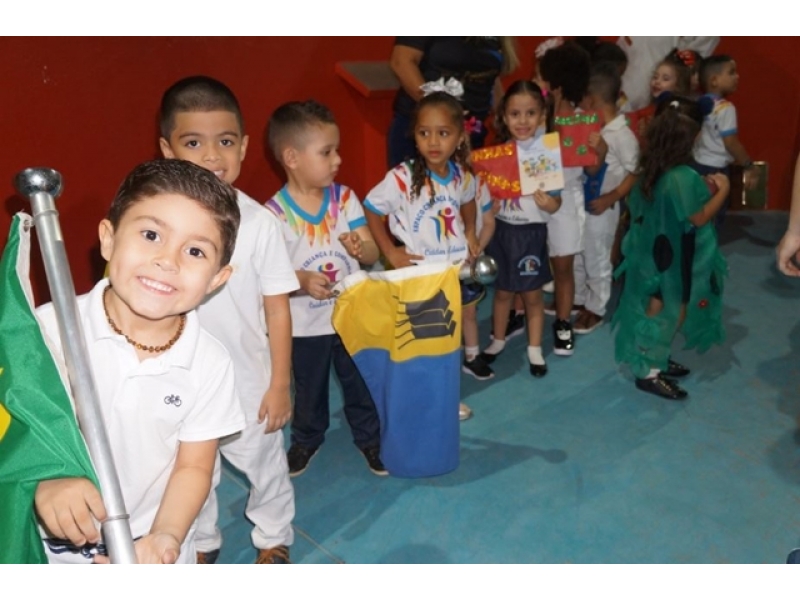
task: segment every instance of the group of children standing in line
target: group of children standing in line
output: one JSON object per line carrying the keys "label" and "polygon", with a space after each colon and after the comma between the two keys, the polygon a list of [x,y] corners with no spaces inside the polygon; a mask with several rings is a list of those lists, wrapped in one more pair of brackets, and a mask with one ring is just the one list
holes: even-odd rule
{"label": "group of children standing in line", "polygon": [[[676,95],[660,103],[642,142],[643,151],[618,108],[621,70],[609,61],[592,62],[588,53],[570,42],[549,50],[540,60],[535,81],[520,80],[509,86],[497,107],[497,138],[525,148],[544,132],[554,115],[589,109],[599,111],[605,124],[589,143],[600,159],[596,169],[567,168],[561,193],[537,192],[516,202],[493,200],[486,185],[472,173],[461,105],[452,94],[436,90],[418,101],[411,123],[417,155],[391,169],[360,203],[352,189],[337,183],[339,131],[331,111],[313,100],[283,104],[273,113],[268,126],[268,146],[285,171],[288,183],[263,205],[233,188],[249,143],[236,97],[225,85],[207,77],[189,77],[171,86],[161,99],[161,159],[142,164],[125,179],[98,231],[109,275],[78,301],[99,390],[141,562],[215,562],[222,543],[215,492],[220,476],[220,453],[247,476],[251,485],[246,510],[259,563],[287,563],[293,538],[294,492],[289,478],[303,473],[323,443],[329,423],[328,390],[331,364],[344,389],[344,411],[355,442],[373,474],[387,475],[380,457],[380,423],[369,390],[331,324],[334,283],[383,256],[394,269],[422,262],[471,261],[485,251],[498,261],[490,343],[480,351],[476,306],[485,293],[480,286],[462,283],[464,372],[486,380],[514,330],[508,316],[523,312],[531,376],[542,377],[548,372],[542,345],[545,309],[542,286],[555,279],[554,353],[568,357],[574,350],[573,332],[588,333],[602,323],[610,296],[612,273],[611,253],[623,198],[629,196],[630,230],[623,245],[625,286],[616,316],[618,360],[631,364],[639,388],[671,399],[686,396],[671,377],[689,372],[669,359],[669,345],[682,323],[689,342],[703,348],[721,339],[720,306],[724,266],[710,222],[727,197],[727,178],[714,174],[712,187],[689,167],[694,146],[707,165],[723,169],[732,160],[748,162],[742,148],[725,140],[735,135],[735,110],[723,97],[736,88],[735,62],[726,57],[704,62],[699,74],[704,89],[714,95],[712,111],[704,122],[700,103]],[[49,548],[51,561],[86,562],[106,513],[96,488],[84,479],[40,482],[35,503],[45,538],[71,541],[76,552]],[[38,309],[47,335],[59,342],[51,305]],[[596,196],[585,197],[583,179],[603,173]],[[291,420],[291,446],[285,452],[282,427]],[[459,417],[468,418],[472,411],[462,404]],[[574,326],[570,313],[581,304]]]}

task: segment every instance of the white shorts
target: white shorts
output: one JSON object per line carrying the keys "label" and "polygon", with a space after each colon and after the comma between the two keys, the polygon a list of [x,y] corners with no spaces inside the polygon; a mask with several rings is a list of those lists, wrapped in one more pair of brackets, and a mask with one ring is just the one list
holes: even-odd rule
{"label": "white shorts", "polygon": [[578,254],[583,251],[583,235],[585,216],[584,196],[582,187],[572,186],[562,191],[562,203],[560,208],[550,216],[548,223],[548,244],[550,257],[567,256]]}

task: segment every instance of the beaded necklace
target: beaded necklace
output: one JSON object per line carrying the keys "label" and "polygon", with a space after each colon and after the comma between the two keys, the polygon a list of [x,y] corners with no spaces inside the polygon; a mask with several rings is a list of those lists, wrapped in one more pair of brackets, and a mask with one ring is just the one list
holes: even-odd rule
{"label": "beaded necklace", "polygon": [[176,343],[183,333],[186,321],[186,314],[181,314],[178,328],[175,334],[166,344],[159,346],[147,346],[135,341],[121,331],[121,329],[115,324],[108,311],[106,299],[108,293],[111,288],[110,283],[105,289],[103,293],[103,305],[104,311],[108,324],[115,333],[124,337],[127,342],[139,350],[151,353],[161,353],[167,351]]}

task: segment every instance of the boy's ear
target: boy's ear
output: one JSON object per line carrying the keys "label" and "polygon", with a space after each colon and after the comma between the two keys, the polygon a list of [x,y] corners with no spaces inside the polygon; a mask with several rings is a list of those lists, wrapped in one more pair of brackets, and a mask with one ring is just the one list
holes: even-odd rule
{"label": "boy's ear", "polygon": [[228,281],[232,273],[232,268],[229,264],[223,267],[214,275],[207,288],[206,294],[208,295],[212,293],[217,289]]}
{"label": "boy's ear", "polygon": [[297,161],[298,153],[294,147],[290,146],[286,146],[281,153],[282,162],[286,167],[290,169],[294,169],[297,165]]}
{"label": "boy's ear", "polygon": [[241,163],[245,158],[248,146],[249,140],[249,135],[244,135],[241,142],[240,149],[240,155],[239,159]]}
{"label": "boy's ear", "polygon": [[163,157],[165,158],[172,159],[176,157],[167,139],[162,136],[159,140],[159,144]]}
{"label": "boy's ear", "polygon": [[98,235],[100,242],[100,246],[101,254],[104,260],[109,261],[113,252],[114,240],[114,229],[111,223],[108,219],[104,219],[99,223],[98,230]]}

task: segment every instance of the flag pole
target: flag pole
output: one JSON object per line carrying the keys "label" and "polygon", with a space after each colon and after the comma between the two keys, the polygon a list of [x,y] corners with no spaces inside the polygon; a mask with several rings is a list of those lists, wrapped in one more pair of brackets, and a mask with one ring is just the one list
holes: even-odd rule
{"label": "flag pole", "polygon": [[69,378],[74,394],[77,418],[96,471],[108,517],[102,525],[104,541],[108,549],[110,561],[117,564],[136,564],[136,558],[129,521],[103,420],[77,307],[74,285],[70,271],[55,203],[62,189],[62,178],[58,172],[49,168],[28,168],[17,174],[14,181],[16,189],[30,200],[33,216],[63,347]]}

